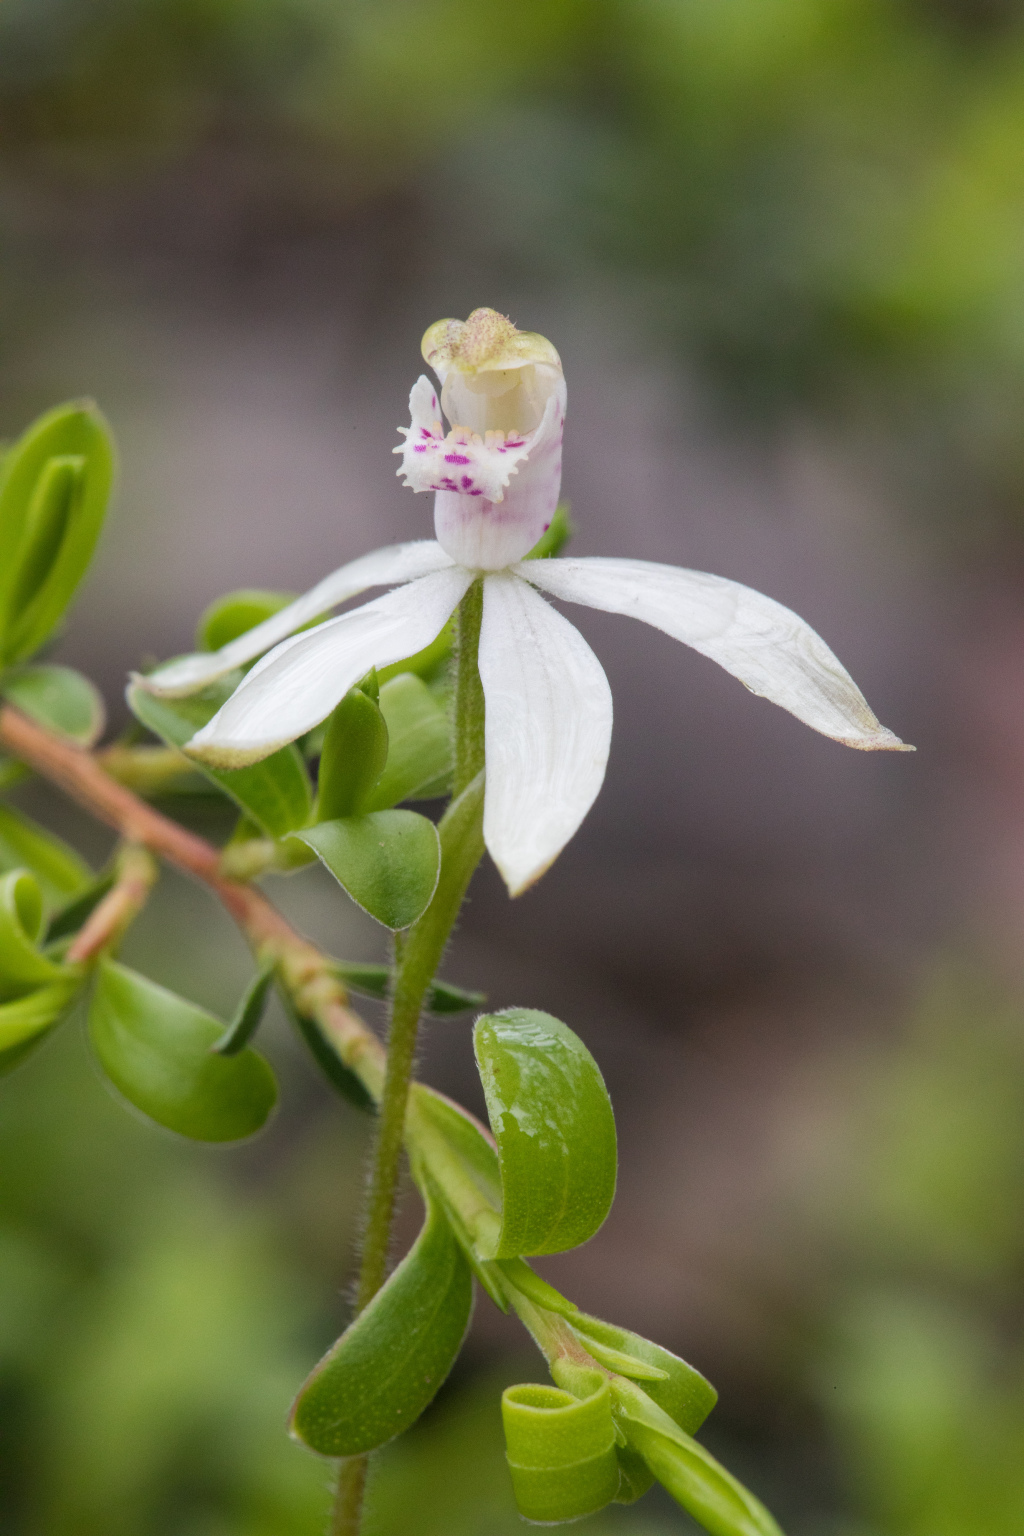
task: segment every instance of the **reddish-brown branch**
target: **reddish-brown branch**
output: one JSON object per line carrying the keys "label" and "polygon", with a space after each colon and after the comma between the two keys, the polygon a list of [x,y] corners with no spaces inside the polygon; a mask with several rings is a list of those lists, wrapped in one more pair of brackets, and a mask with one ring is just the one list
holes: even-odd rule
{"label": "reddish-brown branch", "polygon": [[152,855],[139,845],[128,845],[119,856],[117,878],[113,886],[95,908],[77,934],[65,957],[71,963],[89,961],[110,945],[116,942],[141,910],[158,875],[158,868]]}
{"label": "reddish-brown branch", "polygon": [[222,876],[218,848],[164,816],[108,776],[91,753],[50,732],[9,705],[0,708],[0,746],[60,788],[87,811],[119,833],[127,842],[138,844],[208,886],[226,908],[262,961],[273,961],[297,1009],[315,1017],[346,1064],[358,1074],[375,1098],[383,1081],[385,1053],[377,1038],[347,1005],[347,993],[324,955],[296,932],[258,889]]}

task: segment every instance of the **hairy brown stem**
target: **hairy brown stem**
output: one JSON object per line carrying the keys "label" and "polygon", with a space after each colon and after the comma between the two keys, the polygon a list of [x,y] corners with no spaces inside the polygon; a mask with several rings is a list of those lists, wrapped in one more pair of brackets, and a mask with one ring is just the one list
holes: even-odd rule
{"label": "hairy brown stem", "polygon": [[0,746],[60,788],[92,815],[119,833],[129,843],[137,844],[205,884],[216,895],[242,930],[260,961],[273,961],[297,1008],[315,1018],[346,1065],[354,1071],[374,1097],[379,1097],[385,1066],[385,1053],[379,1041],[347,1004],[347,993],[324,955],[299,935],[258,889],[222,876],[218,848],[153,809],[122,785],[110,778],[91,753],[45,729],[7,704],[0,709]]}

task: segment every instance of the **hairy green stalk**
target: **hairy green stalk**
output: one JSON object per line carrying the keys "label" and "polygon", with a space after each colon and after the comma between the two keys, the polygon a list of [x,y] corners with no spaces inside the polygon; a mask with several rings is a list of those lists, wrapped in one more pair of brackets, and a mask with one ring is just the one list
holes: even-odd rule
{"label": "hairy green stalk", "polygon": [[[483,852],[482,822],[484,778],[484,702],[477,661],[482,608],[482,582],[471,587],[459,608],[457,665],[455,685],[453,797],[439,825],[441,865],[438,887],[425,913],[395,944],[396,973],[389,1026],[386,1076],[378,1112],[355,1306],[358,1314],[386,1281],[409,1092],[423,1003],[449,939],[470,880]],[[359,1536],[368,1458],[356,1457],[341,1463],[330,1528],[331,1536]]]}

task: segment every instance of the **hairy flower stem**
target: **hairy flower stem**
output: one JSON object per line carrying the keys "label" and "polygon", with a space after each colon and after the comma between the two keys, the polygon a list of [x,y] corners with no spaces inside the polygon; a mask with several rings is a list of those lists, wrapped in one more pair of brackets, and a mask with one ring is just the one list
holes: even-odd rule
{"label": "hairy flower stem", "polygon": [[[399,1176],[409,1090],[415,1058],[418,1028],[426,992],[435,975],[454,926],[468,883],[483,852],[482,825],[483,796],[484,702],[477,661],[482,605],[482,582],[472,586],[460,606],[455,696],[453,797],[439,825],[441,866],[437,889],[425,913],[395,944],[396,969],[387,1044],[387,1068],[378,1113],[355,1305],[358,1314],[385,1283]],[[367,1458],[357,1457],[341,1462],[330,1528],[331,1536],[359,1536]]]}

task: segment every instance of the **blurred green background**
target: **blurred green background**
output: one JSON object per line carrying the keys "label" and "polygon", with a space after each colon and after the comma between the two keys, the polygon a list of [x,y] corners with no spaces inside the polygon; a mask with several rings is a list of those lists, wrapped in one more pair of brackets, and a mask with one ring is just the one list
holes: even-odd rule
{"label": "blurred green background", "polygon": [[[687,1353],[723,1391],[705,1440],[770,1503],[791,1536],[1017,1536],[1024,1527],[1024,177],[1024,7],[1011,0],[526,0],[514,8],[457,0],[5,0],[0,10],[0,434],[75,392],[97,395],[123,447],[122,490],[95,569],[57,654],[100,679],[117,726],[126,669],[185,648],[204,603],[234,586],[300,589],[364,548],[429,533],[429,506],[396,485],[391,454],[427,323],[488,303],[555,341],[571,393],[565,472],[583,553],[628,554],[721,571],[795,606],[835,645],[884,721],[920,748],[915,759],[874,760],[811,736],[660,636],[577,610],[616,692],[616,737],[606,787],[583,830],[541,886],[513,906],[483,869],[446,968],[454,981],[565,1017],[598,1055],[620,1117],[621,1196],[602,1234],[548,1271],[582,1305]],[[269,1041],[285,1090],[279,1118],[251,1147],[216,1152],[177,1143],[112,1102],[74,1025],[0,1085],[0,1529],[12,1536],[308,1536],[324,1522],[326,1469],[283,1436],[292,1390],[344,1323],[367,1125],[322,1088],[280,1018]],[[502,1464],[499,1387],[543,1374],[522,1337],[483,1300],[461,1365],[419,1430],[378,1459],[371,1536],[497,1536],[520,1529]],[[249,976],[244,947],[202,894],[168,876],[124,949],[128,962],[227,1016]],[[312,873],[271,888],[298,924],[339,955],[376,957],[378,932]],[[421,1070],[439,1088],[479,1105],[465,1023],[432,1024]],[[693,1527],[658,1495],[580,1526],[595,1536],[667,1536]],[[106,840],[39,787],[20,798],[100,861]]]}

